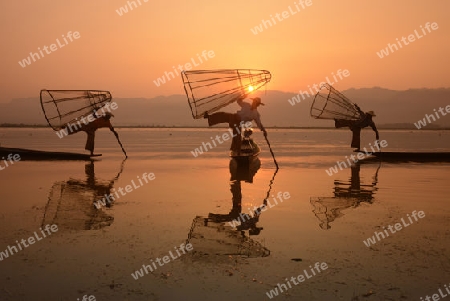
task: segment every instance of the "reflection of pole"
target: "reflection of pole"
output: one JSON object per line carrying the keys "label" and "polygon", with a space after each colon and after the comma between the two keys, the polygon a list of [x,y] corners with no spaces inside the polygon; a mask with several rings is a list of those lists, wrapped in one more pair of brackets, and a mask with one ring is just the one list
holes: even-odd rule
{"label": "reflection of pole", "polygon": [[127,159],[126,157],[121,163],[120,169],[118,173],[115,178],[111,181],[112,184],[119,179],[119,177],[123,171],[124,170],[124,166],[125,162]]}
{"label": "reflection of pole", "polygon": [[125,150],[124,149],[122,144],[119,138],[118,134],[114,129],[112,126],[111,130],[114,134],[118,142],[121,147],[124,154],[125,154],[126,158],[128,157]]}
{"label": "reflection of pole", "polygon": [[273,152],[271,148],[271,146],[267,137],[267,134],[264,134],[265,139],[267,143],[272,156],[278,172],[278,168],[279,168]]}
{"label": "reflection of pole", "polygon": [[278,171],[278,165],[277,167],[272,177],[272,178],[269,183],[269,188],[267,192],[266,197],[263,204],[266,205],[267,205],[267,199],[269,198],[273,183],[276,175]]}
{"label": "reflection of pole", "polygon": [[381,155],[380,158],[379,165],[373,178],[374,178],[374,180],[373,185],[375,186],[377,184],[378,180],[378,173],[381,167]]}

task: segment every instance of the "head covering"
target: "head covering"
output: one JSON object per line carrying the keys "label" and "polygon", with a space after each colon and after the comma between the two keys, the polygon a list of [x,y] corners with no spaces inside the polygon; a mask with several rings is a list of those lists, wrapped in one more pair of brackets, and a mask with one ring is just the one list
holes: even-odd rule
{"label": "head covering", "polygon": [[372,116],[373,117],[375,117],[376,116],[374,112],[375,111],[369,111],[365,113],[368,114]]}
{"label": "head covering", "polygon": [[253,102],[264,106],[265,104],[261,102],[261,98],[257,97],[253,98],[249,98],[253,100]]}

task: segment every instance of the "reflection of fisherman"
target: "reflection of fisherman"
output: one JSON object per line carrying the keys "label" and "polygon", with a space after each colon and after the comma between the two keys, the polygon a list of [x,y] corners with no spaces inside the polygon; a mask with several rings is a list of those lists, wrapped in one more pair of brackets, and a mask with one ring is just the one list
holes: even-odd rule
{"label": "reflection of fisherman", "polygon": [[59,228],[63,229],[78,230],[100,229],[111,224],[115,219],[104,211],[96,209],[92,204],[106,194],[110,193],[123,170],[125,160],[122,162],[120,171],[112,180],[99,180],[95,175],[94,160],[85,165],[86,180],[76,179],[71,179],[64,181],[59,181],[55,182],[49,194],[48,201],[46,206],[42,224],[57,224]]}
{"label": "reflection of fisherman", "polygon": [[[118,179],[121,173],[122,173],[124,161],[122,162],[121,169],[116,177],[109,181],[110,182],[104,181],[99,182],[95,175],[94,166],[94,161],[91,161],[90,164],[85,164],[86,181],[86,185],[87,189],[88,189],[94,193],[94,206],[99,209],[95,204],[100,199],[106,195],[110,195],[115,183]],[[111,206],[109,202],[104,205],[111,208]]]}
{"label": "reflection of fisherman", "polygon": [[104,128],[106,127],[110,129],[111,131],[115,132],[113,127],[110,121],[111,117],[115,117],[114,116],[113,114],[109,112],[105,112],[105,115],[99,117],[94,113],[94,117],[96,117],[96,119],[95,120],[84,125],[80,128],[75,131],[68,131],[69,135],[76,133],[80,131],[85,131],[87,135],[87,138],[85,148],[85,149],[89,151],[92,156],[94,151],[95,137],[95,131],[100,128]]}
{"label": "reflection of fisherman", "polygon": [[371,118],[376,116],[374,111],[363,112],[359,107],[359,106],[355,104],[355,108],[357,109],[360,114],[360,119],[355,121],[351,120],[335,119],[335,128],[345,127],[349,127],[353,134],[352,137],[351,147],[356,148],[355,151],[360,151],[360,135],[361,129],[370,126],[376,134],[376,140],[379,140],[379,134],[374,122]]}
{"label": "reflection of fisherman", "polygon": [[264,105],[259,97],[254,97],[256,98],[251,98],[252,104],[243,101],[243,97],[237,100],[237,104],[242,108],[235,113],[219,112],[210,115],[206,112],[203,118],[207,118],[209,126],[215,125],[221,123],[228,123],[229,127],[233,129],[233,137],[231,147],[230,149],[240,154],[241,138],[238,126],[242,126],[243,123],[252,121],[254,120],[266,137],[267,133],[264,127],[261,122],[259,113],[257,110],[258,106]]}
{"label": "reflection of fisherman", "polygon": [[229,170],[231,175],[230,182],[230,190],[232,194],[232,208],[228,214],[216,214],[210,213],[208,217],[217,222],[230,222],[230,224],[234,224],[233,220],[241,223],[235,228],[240,231],[249,230],[249,235],[258,235],[263,228],[257,226],[261,212],[261,208],[266,205],[253,207],[253,216],[246,213],[242,213],[242,190],[241,182],[244,181],[249,183],[253,183],[253,178],[262,165],[258,157],[250,162],[250,164],[243,164],[234,158],[230,160]]}
{"label": "reflection of fisherman", "polygon": [[376,186],[377,182],[378,168],[374,176],[374,181],[370,184],[361,184],[360,169],[361,164],[362,163],[358,162],[351,166],[351,173],[350,184],[346,184],[335,180],[334,195],[338,198],[340,197],[357,198],[358,202],[367,202],[372,203],[374,192],[378,190]]}
{"label": "reflection of fisherman", "polygon": [[351,174],[350,183],[334,180],[334,197],[311,197],[310,201],[314,208],[312,211],[319,220],[320,222],[319,226],[324,230],[331,229],[331,223],[337,218],[343,216],[342,211],[349,208],[354,208],[359,206],[363,202],[370,204],[373,204],[374,195],[378,188],[376,187],[378,180],[378,173],[380,166],[377,168],[371,184],[361,184],[360,171],[361,162],[357,162],[356,164],[351,166]]}

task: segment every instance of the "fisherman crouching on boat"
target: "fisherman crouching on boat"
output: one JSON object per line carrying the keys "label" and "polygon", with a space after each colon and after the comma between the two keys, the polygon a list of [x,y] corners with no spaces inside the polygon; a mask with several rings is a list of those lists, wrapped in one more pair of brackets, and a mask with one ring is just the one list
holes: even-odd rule
{"label": "fisherman crouching on boat", "polygon": [[352,132],[352,138],[351,147],[355,149],[356,152],[360,151],[360,144],[361,140],[360,137],[361,129],[370,126],[376,134],[376,140],[379,140],[379,133],[374,122],[372,118],[376,116],[374,111],[363,112],[359,107],[359,106],[355,104],[356,108],[360,114],[360,119],[355,121],[356,120],[351,120],[335,119],[335,127],[338,128],[345,127],[349,127]]}
{"label": "fisherman crouching on boat", "polygon": [[95,133],[97,129],[102,128],[108,128],[112,131],[115,132],[114,128],[111,123],[110,119],[115,116],[109,112],[105,112],[103,116],[97,116],[95,112],[93,114],[96,119],[88,123],[83,125],[75,131],[68,131],[70,135],[82,131],[86,132],[87,136],[86,144],[85,149],[89,151],[91,156],[94,155],[95,137]]}
{"label": "fisherman crouching on boat", "polygon": [[257,109],[260,105],[264,105],[259,97],[251,98],[252,102],[251,104],[243,101],[244,97],[237,100],[237,104],[242,108],[235,113],[219,112],[210,115],[206,112],[203,117],[208,120],[209,127],[221,123],[228,123],[230,128],[232,128],[233,132],[233,137],[231,146],[230,150],[240,156],[241,144],[241,133],[239,128],[241,124],[246,122],[250,122],[254,120],[259,128],[264,134],[264,136],[267,136],[267,132],[261,122],[260,115]]}

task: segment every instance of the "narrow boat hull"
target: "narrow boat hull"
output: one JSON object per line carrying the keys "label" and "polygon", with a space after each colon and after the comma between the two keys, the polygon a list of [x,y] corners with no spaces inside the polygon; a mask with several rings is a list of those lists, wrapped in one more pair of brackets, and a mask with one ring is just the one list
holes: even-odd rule
{"label": "narrow boat hull", "polygon": [[450,152],[376,152],[371,155],[379,158],[383,161],[389,161],[396,162],[394,161],[403,162],[407,161],[420,162],[450,162]]}
{"label": "narrow boat hull", "polygon": [[93,155],[68,152],[57,152],[36,150],[17,148],[10,148],[0,147],[0,157],[4,158],[6,159],[9,154],[13,155],[17,154],[20,156],[20,160],[90,160],[95,157],[101,156],[101,154]]}

